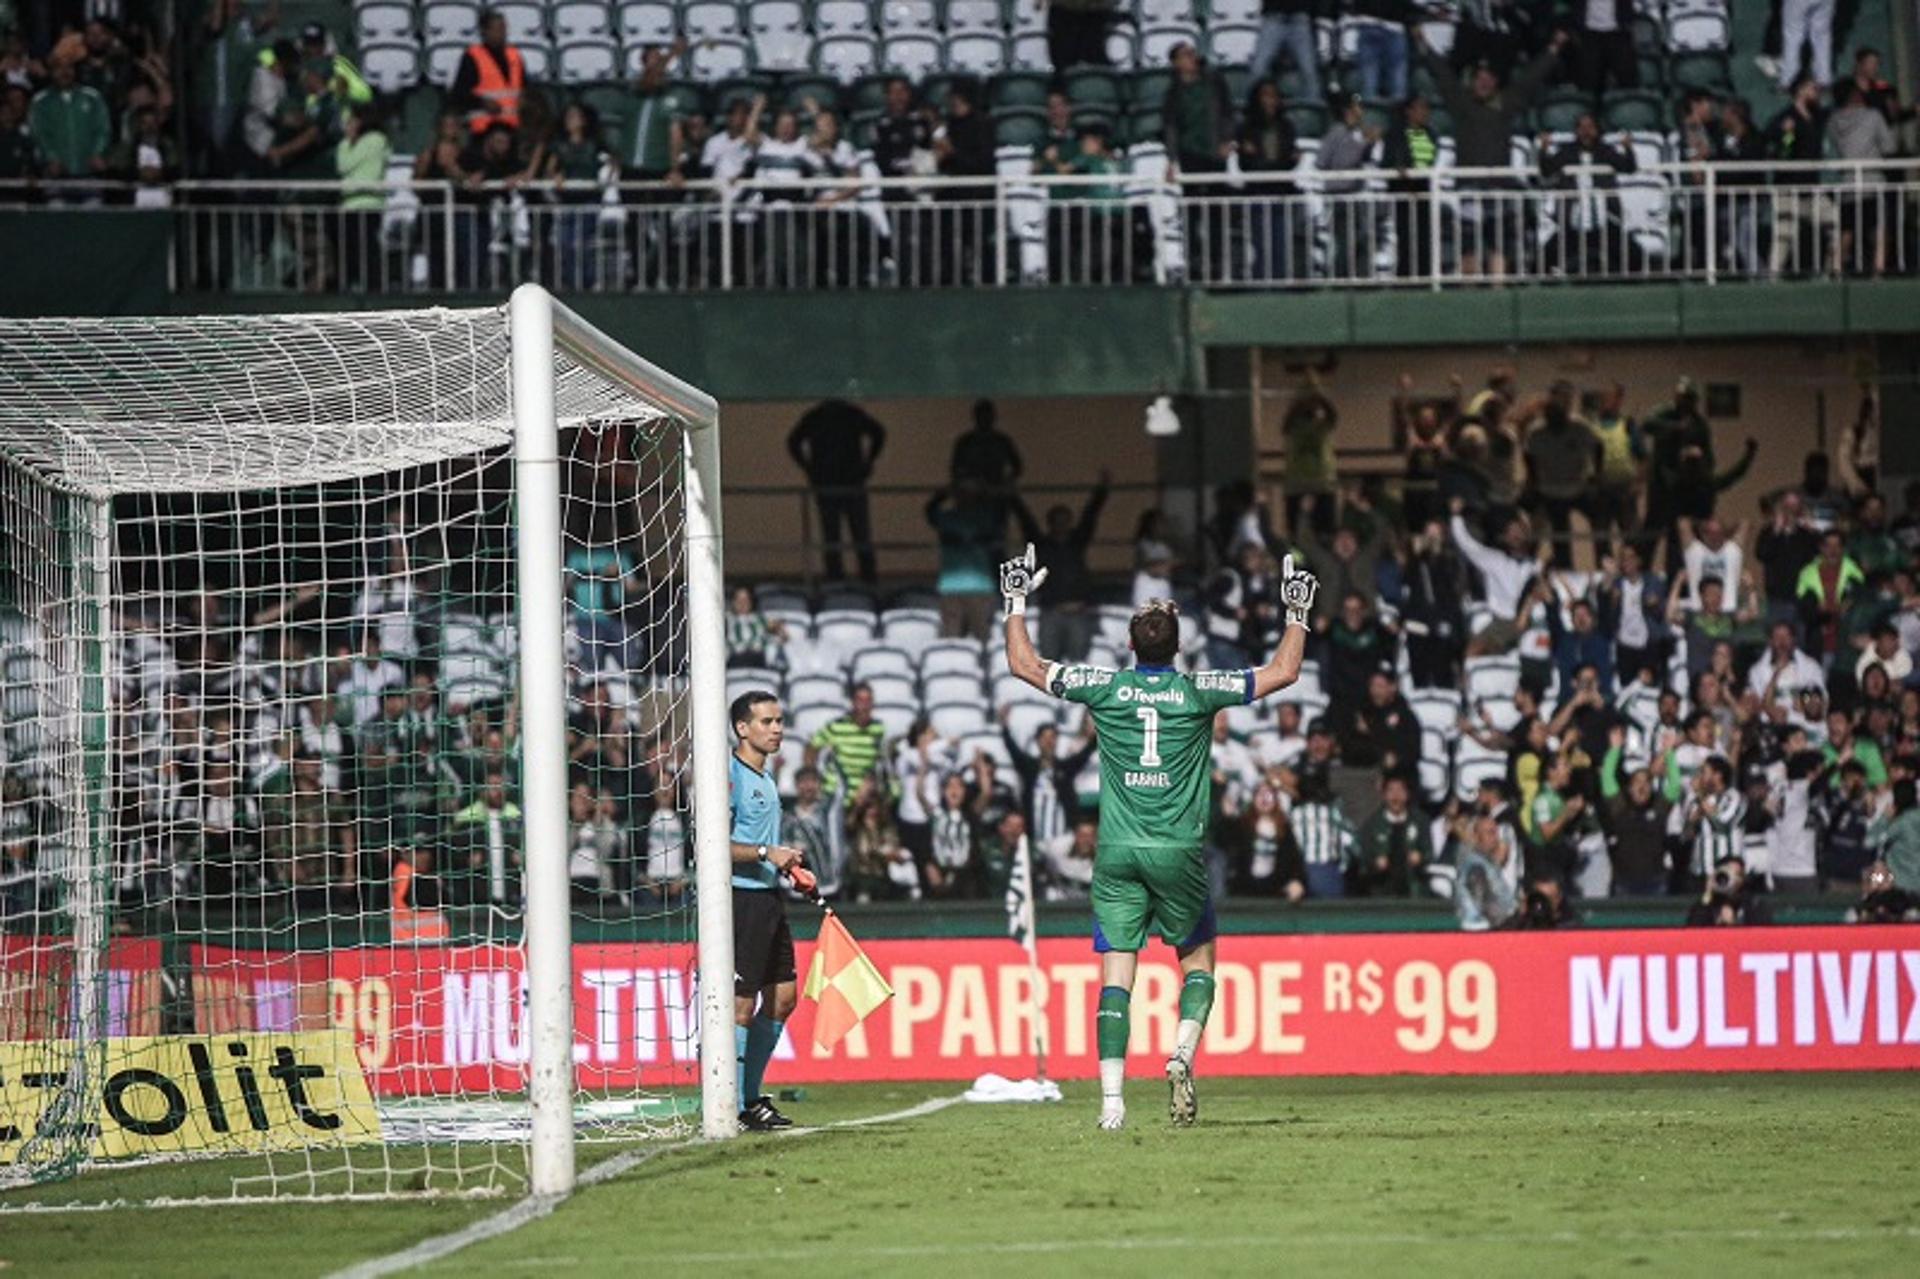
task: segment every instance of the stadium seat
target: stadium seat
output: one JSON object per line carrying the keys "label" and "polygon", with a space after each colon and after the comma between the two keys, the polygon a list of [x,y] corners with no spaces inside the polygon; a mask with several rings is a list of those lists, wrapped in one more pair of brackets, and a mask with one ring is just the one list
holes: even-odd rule
{"label": "stadium seat", "polygon": [[682,30],[689,41],[694,43],[697,54],[699,42],[711,39],[739,39],[743,34],[739,11],[733,4],[706,0],[695,0],[681,10]]}
{"label": "stadium seat", "polygon": [[877,600],[875,592],[870,588],[863,585],[848,583],[837,583],[827,588],[823,593],[820,606],[822,611],[863,611],[877,614]]}
{"label": "stadium seat", "polygon": [[832,35],[875,35],[872,12],[865,0],[818,0],[814,12],[814,28],[816,35],[823,38]]}
{"label": "stadium seat", "polygon": [[1468,657],[1464,663],[1464,678],[1466,699],[1470,702],[1496,697],[1511,698],[1519,686],[1520,676],[1520,665],[1517,657],[1508,655],[1492,657]]}
{"label": "stadium seat", "polygon": [[959,639],[945,639],[930,645],[921,654],[920,670],[923,679],[947,673],[966,673],[978,678],[982,670],[982,649],[978,642]]}
{"label": "stadium seat", "polygon": [[360,5],[354,12],[355,39],[360,47],[381,43],[412,42],[415,38],[415,22],[413,9],[408,4],[379,2]]}
{"label": "stadium seat", "polygon": [[886,643],[915,654],[921,653],[939,638],[939,614],[930,610],[911,608],[889,609],[881,615],[881,636]]}
{"label": "stadium seat", "polygon": [[747,44],[743,39],[714,37],[702,40],[690,50],[689,69],[692,77],[696,82],[712,84],[747,73],[751,67],[751,58]]}
{"label": "stadium seat", "polygon": [[1287,106],[1284,111],[1300,139],[1317,139],[1325,135],[1328,125],[1327,111],[1324,107],[1303,103],[1295,103]]}
{"label": "stadium seat", "polygon": [[941,69],[941,46],[938,37],[925,33],[903,33],[886,36],[881,51],[881,65],[886,71],[905,76],[912,81],[919,81],[928,75]]}
{"label": "stadium seat", "polygon": [[791,676],[787,683],[789,699],[796,704],[834,704],[844,709],[848,696],[846,682],[837,676],[808,674]]}
{"label": "stadium seat", "polygon": [[761,583],[753,588],[754,599],[763,611],[784,610],[810,614],[811,604],[809,596],[800,588],[779,583]]}
{"label": "stadium seat", "polygon": [[779,672],[762,668],[729,668],[726,673],[727,693],[730,702],[742,693],[755,689],[764,689],[780,696],[784,681]]}
{"label": "stadium seat", "polygon": [[815,43],[813,57],[813,69],[848,86],[875,73],[878,68],[878,51],[873,37],[863,34],[848,35],[823,35]]}
{"label": "stadium seat", "polygon": [[530,41],[516,46],[521,55],[528,83],[538,83],[553,79],[557,60],[552,46],[544,42]]}
{"label": "stadium seat", "polygon": [[923,697],[930,704],[965,701],[985,706],[987,699],[986,692],[977,673],[950,673],[928,676],[923,681]]}
{"label": "stadium seat", "polygon": [[875,701],[913,706],[917,706],[918,700],[913,679],[909,675],[882,673],[869,674],[864,680],[871,688]]}
{"label": "stadium seat", "polygon": [[995,78],[989,87],[989,104],[994,111],[1006,108],[1044,110],[1049,91],[1049,82],[1046,76],[1015,72],[1010,72]]}
{"label": "stadium seat", "polygon": [[1264,5],[1262,0],[1207,0],[1205,5],[1207,25],[1211,27],[1228,24],[1245,24],[1257,27],[1262,20]]}
{"label": "stadium seat", "polygon": [[604,3],[569,0],[554,6],[549,15],[554,40],[562,45],[585,40],[612,40],[616,34],[613,15]]}
{"label": "stadium seat", "polygon": [[820,642],[842,645],[850,648],[870,644],[873,638],[876,620],[873,614],[854,610],[822,610],[814,619],[815,638]]}
{"label": "stadium seat", "polygon": [[1216,67],[1243,66],[1250,62],[1258,37],[1258,25],[1230,23],[1211,23],[1208,29],[1206,50],[1208,57]]}
{"label": "stadium seat", "polygon": [[[1085,67],[1065,72],[1063,84],[1069,99],[1075,107],[1090,106],[1116,111],[1123,105],[1119,77],[1108,69]],[[1125,634],[1126,617],[1120,620],[1120,633]]]}
{"label": "stadium seat", "polygon": [[1593,110],[1594,106],[1592,99],[1582,91],[1572,86],[1561,86],[1551,91],[1535,110],[1536,128],[1549,133],[1571,133],[1579,116]]}
{"label": "stadium seat", "polygon": [[1000,35],[1004,33],[1003,16],[998,0],[947,0],[945,27],[950,34],[977,33]]}
{"label": "stadium seat", "polygon": [[873,709],[873,718],[884,727],[887,739],[895,739],[907,736],[913,725],[921,716],[920,709],[916,703],[899,701],[877,702]]}
{"label": "stadium seat", "polygon": [[1457,31],[1455,22],[1442,20],[1419,23],[1419,31],[1428,46],[1440,57],[1444,58],[1451,54]]}
{"label": "stadium seat", "polygon": [[884,645],[874,645],[862,649],[854,655],[849,667],[849,678],[856,681],[879,675],[897,676],[912,682],[916,675],[915,663],[911,654],[905,650]]}
{"label": "stadium seat", "polygon": [[962,766],[970,767],[976,755],[984,754],[1001,769],[1011,768],[1011,756],[999,732],[982,728],[957,738],[955,758]]}
{"label": "stadium seat", "polygon": [[411,157],[431,144],[437,130],[437,123],[444,99],[443,90],[431,84],[417,84],[400,96],[388,126],[393,154]]}
{"label": "stadium seat", "polygon": [[1606,95],[1603,103],[1605,126],[1608,132],[1628,131],[1632,132],[1661,130],[1666,122],[1667,112],[1664,104],[1656,94],[1646,90],[1617,90]]}
{"label": "stadium seat", "polygon": [[1129,146],[1159,140],[1164,130],[1164,116],[1158,107],[1133,108],[1126,120],[1127,142]]}
{"label": "stadium seat", "polygon": [[809,98],[822,107],[838,111],[840,107],[841,86],[833,77],[817,74],[795,73],[783,77],[781,88],[781,100],[788,109],[805,112]]}
{"label": "stadium seat", "polygon": [[396,94],[406,92],[420,82],[422,69],[420,51],[411,42],[362,46],[360,67],[368,83],[381,94]]}
{"label": "stadium seat", "polygon": [[1455,732],[1461,711],[1460,692],[1452,689],[1422,689],[1413,691],[1408,698],[1410,707],[1425,729],[1449,735]]}
{"label": "stadium seat", "polygon": [[427,46],[446,43],[472,44],[478,37],[479,4],[458,1],[429,3],[421,7],[420,31]]}
{"label": "stadium seat", "polygon": [[803,30],[771,30],[754,32],[751,37],[755,69],[764,72],[798,72],[812,70],[813,37]]}
{"label": "stadium seat", "polygon": [[1047,138],[1048,130],[1044,118],[1028,108],[1015,107],[994,114],[995,145],[1002,148],[1035,148]]}
{"label": "stadium seat", "polygon": [[[507,0],[488,6],[505,20],[508,40],[512,45],[544,44],[547,38],[546,11],[542,5],[521,0]],[[529,70],[529,79],[537,78]]]}
{"label": "stadium seat", "polygon": [[786,712],[788,731],[794,739],[804,743],[809,741],[828,724],[846,713],[844,698],[832,704],[801,702],[796,694],[793,698],[794,703]]}
{"label": "stadium seat", "polygon": [[885,36],[897,34],[932,34],[940,28],[935,0],[882,0],[878,7],[881,33]]}
{"label": "stadium seat", "polygon": [[1031,749],[1034,737],[1042,727],[1057,727],[1056,705],[1050,701],[1029,702],[1011,704],[1007,709],[1006,729],[1016,741]]}
{"label": "stadium seat", "polygon": [[1724,54],[1711,52],[1676,53],[1669,61],[1669,81],[1677,90],[1701,89],[1721,95],[1731,90],[1731,79],[1727,59]]}
{"label": "stadium seat", "polygon": [[564,85],[576,86],[618,79],[620,68],[619,53],[611,38],[578,39],[562,46],[557,51],[558,82]]}
{"label": "stadium seat", "polygon": [[1117,26],[1110,29],[1107,38],[1107,49],[1109,64],[1117,70],[1130,70],[1138,64],[1135,33],[1131,29]]}
{"label": "stadium seat", "polygon": [[1006,69],[1008,61],[1007,41],[1001,35],[988,33],[959,33],[948,35],[945,48],[945,64],[949,70],[983,78],[996,76]]}
{"label": "stadium seat", "polygon": [[1015,71],[1035,73],[1047,73],[1053,71],[1048,43],[1044,34],[1024,33],[1013,36],[1010,42],[1010,64]]}
{"label": "stadium seat", "polygon": [[[987,732],[989,721],[984,707],[977,703],[948,703],[930,707],[927,714],[934,731],[943,738],[962,739]],[[1002,747],[999,758],[1006,755],[1003,744],[996,739],[996,743]]]}
{"label": "stadium seat", "polygon": [[673,6],[660,0],[630,0],[618,6],[617,15],[617,26],[619,38],[623,44],[670,44],[676,36],[676,16]]}
{"label": "stadium seat", "polygon": [[1670,9],[1667,17],[1666,42],[1668,49],[1675,53],[1724,53],[1731,47],[1730,26],[1726,13],[1712,9],[1700,9],[1689,11]]}
{"label": "stadium seat", "polygon": [[1172,49],[1181,44],[1192,44],[1198,49],[1201,45],[1199,30],[1193,23],[1164,24],[1148,27],[1144,25],[1135,43],[1135,56],[1132,63],[1144,67],[1167,66]]}
{"label": "stadium seat", "polygon": [[804,8],[797,0],[753,0],[747,7],[747,29],[755,33],[766,31],[802,31],[806,29],[806,16]]}
{"label": "stadium seat", "polygon": [[1196,25],[1197,21],[1193,0],[1135,0],[1133,10],[1136,23],[1143,29],[1155,26],[1173,24]]}

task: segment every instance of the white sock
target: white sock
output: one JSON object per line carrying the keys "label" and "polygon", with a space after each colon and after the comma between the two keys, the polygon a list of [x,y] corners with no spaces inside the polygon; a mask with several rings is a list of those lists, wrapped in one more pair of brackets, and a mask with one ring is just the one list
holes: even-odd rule
{"label": "white sock", "polygon": [[1176,1053],[1191,1066],[1203,1028],[1203,1023],[1193,1020],[1181,1020],[1178,1024]]}
{"label": "white sock", "polygon": [[1103,1059],[1099,1062],[1103,1108],[1110,1111],[1124,1109],[1123,1086],[1125,1063],[1124,1059]]}

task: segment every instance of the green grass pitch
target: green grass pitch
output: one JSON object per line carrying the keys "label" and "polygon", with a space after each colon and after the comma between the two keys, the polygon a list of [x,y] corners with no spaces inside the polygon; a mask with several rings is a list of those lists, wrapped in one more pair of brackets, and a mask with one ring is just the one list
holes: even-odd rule
{"label": "green grass pitch", "polygon": [[[1095,1086],[1071,1084],[1062,1106],[951,1106],[913,1119],[678,1148],[575,1196],[550,1216],[421,1269],[440,1276],[674,1274],[812,1276],[1301,1274],[1463,1276],[1617,1275],[1870,1276],[1920,1273],[1920,1077],[1909,1074],[1201,1081],[1201,1125],[1185,1131],[1167,1125],[1163,1085],[1129,1084],[1130,1128],[1116,1135],[1095,1131]],[[500,1211],[501,1201],[303,1204],[0,1216],[0,1268],[22,1276],[314,1276],[398,1250]],[[821,1125],[894,1112],[954,1092],[952,1086],[887,1084],[817,1089],[788,1109],[801,1124]],[[230,1168],[191,1165],[90,1174],[78,1190],[140,1198],[217,1190]],[[72,1185],[36,1197],[75,1198]],[[583,1165],[611,1153],[585,1147]]]}

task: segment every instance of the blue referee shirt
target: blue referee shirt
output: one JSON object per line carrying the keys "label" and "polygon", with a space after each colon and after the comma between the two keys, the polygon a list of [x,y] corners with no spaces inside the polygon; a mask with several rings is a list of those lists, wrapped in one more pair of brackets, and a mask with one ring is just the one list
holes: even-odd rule
{"label": "blue referee shirt", "polygon": [[[742,844],[772,846],[779,844],[782,810],[776,785],[771,775],[755,770],[735,755],[730,758],[731,841]],[[735,862],[731,881],[737,889],[770,890],[777,885],[777,872],[769,862],[752,864]]]}

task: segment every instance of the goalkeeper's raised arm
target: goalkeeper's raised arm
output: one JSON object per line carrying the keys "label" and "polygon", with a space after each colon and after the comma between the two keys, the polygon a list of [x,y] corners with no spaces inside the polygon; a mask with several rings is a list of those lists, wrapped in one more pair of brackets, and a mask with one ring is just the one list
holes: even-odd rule
{"label": "goalkeeper's raised arm", "polygon": [[1304,659],[1305,645],[1311,626],[1311,612],[1318,587],[1317,578],[1310,572],[1295,567],[1294,557],[1289,554],[1284,557],[1282,567],[1281,600],[1286,612],[1286,622],[1281,640],[1270,660],[1254,671],[1253,699],[1261,699],[1296,683]]}
{"label": "goalkeeper's raised arm", "polygon": [[[1284,557],[1281,594],[1288,617],[1283,636],[1269,662],[1253,670],[1253,699],[1264,698],[1293,684],[1297,680],[1303,660],[1318,581],[1312,573],[1296,568],[1292,555]],[[1029,543],[1023,555],[1004,562],[1000,568],[1000,581],[1005,607],[1006,656],[1010,672],[1037,689],[1048,691],[1047,676],[1050,663],[1035,651],[1025,622],[1026,598],[1044,582],[1047,569],[1036,566],[1033,546]]]}

